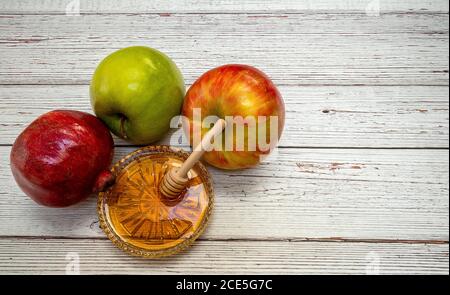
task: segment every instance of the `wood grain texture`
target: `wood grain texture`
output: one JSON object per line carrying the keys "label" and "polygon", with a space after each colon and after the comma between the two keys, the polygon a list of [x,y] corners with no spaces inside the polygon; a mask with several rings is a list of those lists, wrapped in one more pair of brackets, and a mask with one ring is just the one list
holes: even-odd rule
{"label": "wood grain texture", "polygon": [[[210,168],[215,186],[216,203],[210,225],[202,238],[211,239],[239,239],[274,240],[324,238],[353,239],[431,240],[448,241],[449,208],[448,203],[448,152],[444,150],[370,150],[320,149],[279,149],[278,153],[268,159],[257,168],[239,171],[223,171]],[[105,236],[98,227],[95,196],[73,207],[62,209],[45,208],[37,205],[23,194],[15,183],[9,170],[9,147],[0,147],[1,160],[0,165],[0,236],[28,236],[99,237]],[[115,149],[116,160],[132,151],[133,147]]]}
{"label": "wood grain texture", "polygon": [[[354,0],[268,0],[261,1],[249,0],[234,0],[228,1],[212,0],[181,0],[175,1],[155,0],[151,1],[139,0],[124,1],[118,0],[79,0],[80,13],[164,13],[168,12],[175,13],[190,13],[194,12],[211,13],[231,13],[252,12],[315,12],[356,12],[363,13],[368,9],[374,9],[371,7],[378,7],[382,13],[389,12],[427,13],[434,12],[448,12],[448,0],[396,0],[392,1]],[[46,0],[37,2],[32,0],[17,0],[9,2],[5,1],[0,2],[0,12],[5,13],[31,14],[42,13],[64,14],[67,9],[71,13],[76,6],[76,1],[68,0]],[[69,3],[74,3],[69,7]]]}
{"label": "wood grain texture", "polygon": [[[448,274],[449,176],[448,1],[308,0],[229,1],[207,0],[153,1],[17,0],[0,2],[0,274],[64,274],[70,253],[80,255],[81,273],[189,274],[275,273],[282,274],[364,274],[379,262],[380,274]],[[280,88],[286,104],[286,126],[279,150],[257,168],[240,171],[221,171],[211,168],[216,194],[216,206],[208,229],[188,252],[170,258],[149,261],[128,256],[113,246],[99,229],[94,197],[70,208],[52,209],[38,206],[22,193],[15,183],[9,168],[10,145],[22,129],[40,114],[57,108],[76,109],[91,112],[87,85],[98,62],[113,50],[132,45],[147,45],[161,50],[173,58],[182,71],[188,85],[208,69],[226,63],[244,63],[254,65],[267,73]],[[135,149],[117,138],[115,161]],[[177,131],[159,142],[187,148]]]}
{"label": "wood grain texture", "polygon": [[229,14],[175,14],[171,15],[123,14],[118,15],[102,14],[71,17],[63,15],[6,15],[0,18],[0,27],[2,31],[0,38],[0,84],[88,84],[96,65],[108,54],[120,48],[135,45],[147,45],[161,50],[173,58],[184,74],[187,83],[191,83],[208,69],[227,63],[242,63],[256,66],[268,74],[277,85],[448,85],[448,14],[389,14],[374,17],[363,14],[290,14],[247,15]]}
{"label": "wood grain texture", "polygon": [[402,244],[381,243],[377,244],[359,243],[282,242],[214,241],[198,241],[194,246],[183,253],[169,258],[149,260],[129,256],[113,246],[109,240],[84,240],[50,239],[46,240],[28,239],[0,239],[0,273],[19,274],[37,273],[42,274],[65,274],[67,265],[78,255],[81,274],[233,274],[365,274],[378,269],[380,274],[448,274],[448,245]]}
{"label": "wood grain texture", "polygon": [[[449,128],[449,92],[448,87],[358,87],[338,86],[328,87],[283,86],[279,88],[284,98],[286,106],[286,123],[280,147],[379,147],[448,148]],[[0,144],[12,144],[17,135],[33,120],[38,116],[53,109],[71,109],[92,112],[89,97],[89,87],[85,85],[62,85],[24,86],[0,86],[0,114],[2,118],[0,133]],[[181,131],[175,129],[160,142],[177,146],[188,146]],[[116,145],[128,145],[124,141],[116,139]]]}

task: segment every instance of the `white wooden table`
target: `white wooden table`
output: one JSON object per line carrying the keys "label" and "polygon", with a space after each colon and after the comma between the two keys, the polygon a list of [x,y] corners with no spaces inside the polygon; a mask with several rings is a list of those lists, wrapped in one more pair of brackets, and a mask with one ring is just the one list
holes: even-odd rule
{"label": "white wooden table", "polygon": [[[79,258],[80,273],[191,274],[231,273],[322,274],[374,273],[389,274],[449,274],[449,105],[448,0],[400,0],[241,1],[147,1],[9,0],[0,3],[0,273],[40,273],[64,274],[68,264]],[[286,127],[277,153],[255,169],[234,172],[212,169],[217,197],[213,217],[207,230],[190,250],[170,258],[149,261],[131,257],[115,248],[98,227],[95,197],[65,210],[39,207],[23,194],[13,180],[9,165],[10,146],[23,128],[39,115],[53,109],[65,108],[91,112],[88,90],[91,75],[100,60],[114,50],[131,45],[147,45],[163,51],[173,58],[184,74],[188,86],[204,71],[225,63],[246,63],[260,68],[273,78],[285,99],[287,115]],[[116,160],[136,148],[116,140]]]}

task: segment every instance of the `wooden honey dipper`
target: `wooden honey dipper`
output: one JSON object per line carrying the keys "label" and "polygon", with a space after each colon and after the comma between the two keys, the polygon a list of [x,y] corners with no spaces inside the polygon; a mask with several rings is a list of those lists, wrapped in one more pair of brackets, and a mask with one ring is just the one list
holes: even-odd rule
{"label": "wooden honey dipper", "polygon": [[226,125],[226,121],[220,118],[209,131],[205,135],[200,143],[196,146],[191,154],[181,166],[180,168],[176,169],[172,169],[166,173],[163,179],[160,183],[159,189],[163,196],[171,200],[177,199],[186,187],[189,180],[187,174],[190,170],[200,159],[206,150],[209,150],[211,146],[211,140],[221,133]]}

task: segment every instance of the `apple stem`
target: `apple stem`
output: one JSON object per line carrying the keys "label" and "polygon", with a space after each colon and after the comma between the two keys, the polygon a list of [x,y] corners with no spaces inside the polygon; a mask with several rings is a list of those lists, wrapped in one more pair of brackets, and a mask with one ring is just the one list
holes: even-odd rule
{"label": "apple stem", "polygon": [[94,185],[93,189],[93,193],[97,193],[102,192],[106,190],[112,185],[114,184],[115,180],[115,176],[109,171],[102,171],[98,176]]}
{"label": "apple stem", "polygon": [[124,125],[126,120],[127,120],[126,116],[122,115],[124,114],[119,114],[120,118],[120,131],[119,131],[122,137],[122,138],[127,139],[128,139],[127,134],[126,134]]}

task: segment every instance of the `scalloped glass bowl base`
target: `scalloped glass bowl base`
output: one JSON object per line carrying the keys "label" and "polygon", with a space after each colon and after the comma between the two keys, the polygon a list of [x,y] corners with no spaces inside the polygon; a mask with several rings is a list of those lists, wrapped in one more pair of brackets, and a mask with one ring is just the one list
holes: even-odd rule
{"label": "scalloped glass bowl base", "polygon": [[106,191],[99,194],[97,210],[99,215],[100,226],[112,242],[123,250],[131,254],[144,257],[156,257],[172,255],[182,250],[188,246],[203,232],[212,208],[214,199],[210,177],[205,167],[200,163],[196,164],[188,173],[189,181],[187,188],[176,201],[168,202],[160,195],[158,187],[161,180],[168,170],[175,167],[180,167],[190,154],[165,146],[148,146],[140,149],[126,156],[112,167],[112,171],[116,178],[116,183]]}

